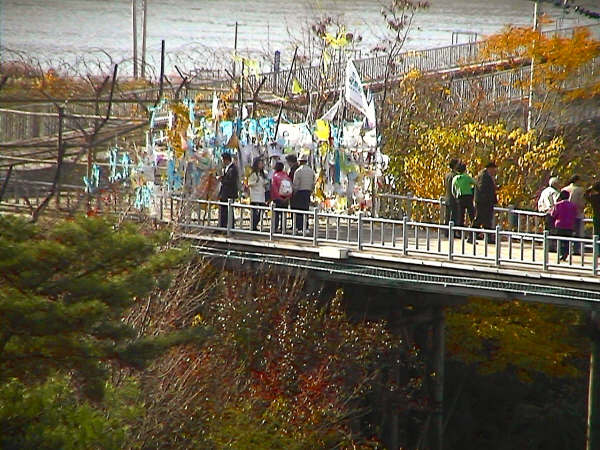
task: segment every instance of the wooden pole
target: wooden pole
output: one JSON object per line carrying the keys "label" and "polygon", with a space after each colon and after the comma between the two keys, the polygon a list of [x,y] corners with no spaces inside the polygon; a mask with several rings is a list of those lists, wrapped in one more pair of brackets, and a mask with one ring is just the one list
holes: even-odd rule
{"label": "wooden pole", "polygon": [[142,29],[142,43],[141,66],[141,77],[145,80],[146,60],[146,53],[147,31],[147,6],[148,0],[143,0],[143,6]]}
{"label": "wooden pole", "polygon": [[157,102],[161,99],[163,95],[164,80],[164,76],[165,54],[165,40],[161,40],[161,66],[160,73],[159,88],[159,92]]}
{"label": "wooden pole", "polygon": [[138,77],[137,62],[138,58],[137,49],[137,0],[132,0],[132,23],[133,45],[133,75],[136,80]]}
{"label": "wooden pole", "polygon": [[237,57],[237,53],[238,33],[238,23],[236,20],[235,24],[234,43],[234,54],[232,72],[233,77],[234,81],[236,77],[236,63],[235,58]]}
{"label": "wooden pole", "polygon": [[287,93],[289,85],[295,65],[298,47],[296,47],[294,52],[292,61],[290,69],[287,77],[283,95],[283,99],[281,100],[280,107],[276,124],[274,139],[276,140],[278,129],[282,115],[283,107]]}
{"label": "wooden pole", "polygon": [[0,202],[1,202],[7,187],[14,168],[14,164],[11,164],[8,169],[7,173],[0,190]]}
{"label": "wooden pole", "polygon": [[116,85],[117,74],[118,68],[118,64],[115,64],[113,74],[113,80],[112,78],[111,88],[110,92],[109,99],[105,121],[108,121],[110,117],[113,98],[115,83]]}

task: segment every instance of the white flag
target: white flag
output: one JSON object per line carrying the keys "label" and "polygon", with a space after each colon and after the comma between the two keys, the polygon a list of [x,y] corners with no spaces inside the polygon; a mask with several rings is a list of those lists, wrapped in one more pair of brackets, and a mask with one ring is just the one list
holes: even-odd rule
{"label": "white flag", "polygon": [[346,69],[345,92],[346,101],[357,109],[366,116],[367,114],[368,105],[361,81],[358,73],[352,61],[349,58]]}
{"label": "white flag", "polygon": [[212,115],[213,120],[217,118],[218,118],[219,114],[218,103],[218,98],[216,92],[213,92],[212,107],[211,109]]}
{"label": "white flag", "polygon": [[341,99],[338,99],[338,100],[321,118],[322,120],[326,120],[331,122],[334,119],[341,104]]}
{"label": "white flag", "polygon": [[365,118],[366,118],[366,124],[368,129],[370,130],[375,128],[376,126],[376,119],[375,104],[374,97],[368,105]]}

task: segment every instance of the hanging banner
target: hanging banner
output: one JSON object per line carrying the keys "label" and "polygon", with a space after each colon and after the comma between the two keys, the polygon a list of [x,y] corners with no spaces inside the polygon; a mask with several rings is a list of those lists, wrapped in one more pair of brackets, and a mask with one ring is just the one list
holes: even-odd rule
{"label": "hanging banner", "polygon": [[346,69],[345,90],[345,95],[346,101],[357,109],[366,116],[367,114],[368,105],[361,81],[358,73],[352,61],[349,58]]}
{"label": "hanging banner", "polygon": [[321,118],[321,120],[333,121],[341,104],[341,99],[338,99],[338,100]]}

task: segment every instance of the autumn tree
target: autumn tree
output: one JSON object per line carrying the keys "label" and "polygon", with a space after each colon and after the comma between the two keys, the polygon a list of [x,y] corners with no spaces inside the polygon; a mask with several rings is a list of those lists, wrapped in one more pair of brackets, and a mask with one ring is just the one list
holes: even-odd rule
{"label": "autumn tree", "polygon": [[[187,251],[167,248],[167,234],[144,235],[135,225],[116,223],[106,219],[86,218],[58,222],[47,228],[29,223],[18,217],[0,216],[0,368],[1,425],[4,443],[29,443],[62,429],[55,439],[67,439],[63,444],[47,444],[54,448],[66,445],[70,427],[99,425],[86,437],[97,436],[115,424],[111,421],[103,421],[104,414],[94,409],[104,401],[111,368],[143,369],[153,359],[175,345],[199,340],[204,334],[204,327],[140,337],[136,330],[122,321],[125,312],[152,291],[166,288],[170,284],[169,271],[187,257]],[[39,415],[46,417],[48,421],[36,425]]]}
{"label": "autumn tree", "polygon": [[155,364],[146,378],[146,386],[151,395],[137,432],[149,443],[158,442],[171,447],[234,448],[372,448],[381,437],[383,398],[388,399],[407,416],[416,417],[427,402],[423,397],[423,356],[411,342],[394,339],[383,321],[351,321],[342,307],[342,294],[322,300],[307,292],[302,274],[271,274],[247,276],[245,272],[220,271],[199,260],[183,269],[172,292],[152,303],[148,331],[190,325],[210,327],[215,332],[201,348],[181,348]]}
{"label": "autumn tree", "polygon": [[589,29],[583,27],[575,28],[570,36],[565,36],[560,33],[544,33],[538,28],[509,26],[499,33],[491,36],[484,41],[481,52],[483,58],[502,61],[511,61],[517,71],[526,63],[532,61],[533,74],[517,78],[516,85],[528,96],[531,88],[534,95],[532,105],[537,114],[532,121],[532,128],[545,129],[550,119],[564,116],[565,106],[577,100],[590,98],[600,93],[600,82],[595,75],[594,67],[598,64],[597,59],[600,54],[600,42],[593,38]]}

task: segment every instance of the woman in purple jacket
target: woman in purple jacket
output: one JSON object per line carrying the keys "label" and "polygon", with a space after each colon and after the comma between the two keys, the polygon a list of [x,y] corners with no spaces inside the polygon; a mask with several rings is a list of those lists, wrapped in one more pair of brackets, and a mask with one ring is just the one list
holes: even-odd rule
{"label": "woman in purple jacket", "polygon": [[[551,215],[555,221],[555,234],[559,236],[569,237],[573,236],[575,228],[578,211],[577,206],[569,200],[570,193],[564,190],[560,192],[557,203],[554,206],[551,211]],[[561,240],[560,245],[559,256],[561,261],[566,260],[569,252],[569,240]]]}

